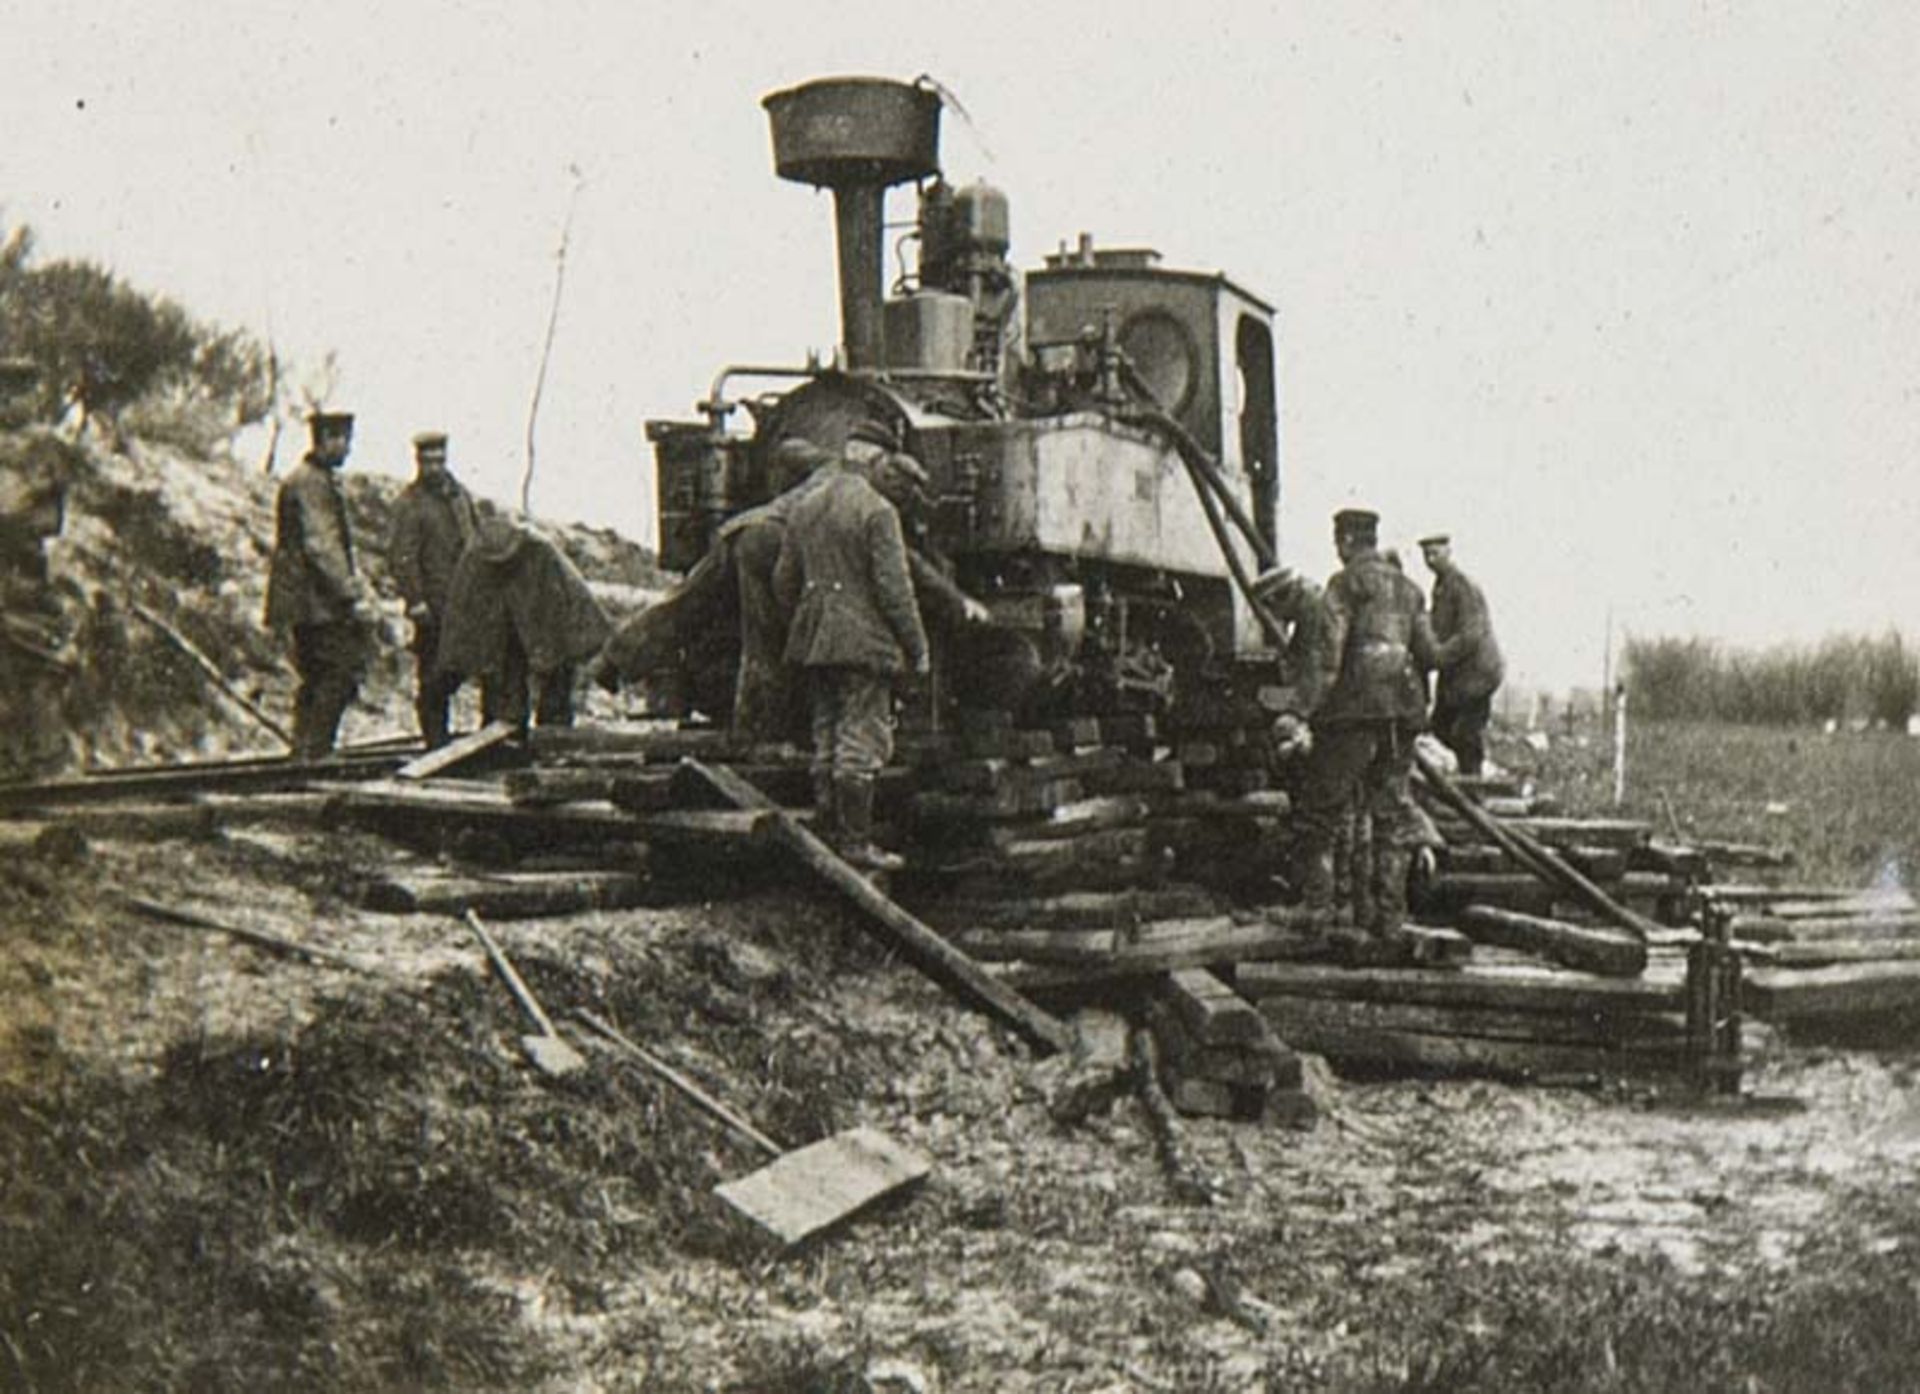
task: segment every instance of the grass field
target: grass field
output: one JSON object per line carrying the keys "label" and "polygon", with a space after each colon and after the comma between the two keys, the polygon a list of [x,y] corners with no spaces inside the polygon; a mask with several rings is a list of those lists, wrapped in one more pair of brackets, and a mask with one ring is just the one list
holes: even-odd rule
{"label": "grass field", "polygon": [[1682,722],[1642,723],[1629,729],[1625,803],[1613,805],[1613,748],[1596,729],[1554,736],[1549,751],[1539,753],[1514,736],[1496,739],[1495,757],[1560,797],[1564,810],[1579,815],[1619,814],[1648,821],[1665,837],[1751,842],[1792,850],[1800,880],[1861,886],[1879,883],[1906,885],[1920,863],[1920,739],[1892,732],[1838,733]]}

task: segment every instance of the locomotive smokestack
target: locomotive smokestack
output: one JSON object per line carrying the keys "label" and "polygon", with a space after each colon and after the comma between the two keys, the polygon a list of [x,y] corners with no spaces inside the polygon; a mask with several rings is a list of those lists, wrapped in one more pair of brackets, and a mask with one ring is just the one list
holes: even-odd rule
{"label": "locomotive smokestack", "polygon": [[762,101],[769,115],[777,175],[784,179],[834,190],[843,345],[849,369],[876,369],[882,366],[883,243],[885,190],[892,185],[938,173],[940,97],[932,89],[876,78],[829,78],[772,94]]}

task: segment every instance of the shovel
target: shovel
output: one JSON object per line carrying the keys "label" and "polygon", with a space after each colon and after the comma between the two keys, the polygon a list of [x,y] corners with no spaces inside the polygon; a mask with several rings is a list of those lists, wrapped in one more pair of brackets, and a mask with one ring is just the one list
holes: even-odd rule
{"label": "shovel", "polygon": [[929,1158],[871,1128],[852,1128],[790,1152],[600,1016],[583,1009],[574,1015],[619,1054],[672,1085],[701,1109],[772,1161],[761,1169],[715,1188],[720,1198],[789,1248],[820,1234],[887,1195],[917,1183],[932,1170]]}
{"label": "shovel", "polygon": [[520,1043],[528,1058],[540,1072],[551,1078],[564,1078],[585,1069],[587,1061],[573,1046],[557,1035],[551,1021],[475,912],[470,909],[465,912],[466,921],[483,946],[494,968],[509,988],[518,1003],[539,1029],[539,1034],[520,1036]]}

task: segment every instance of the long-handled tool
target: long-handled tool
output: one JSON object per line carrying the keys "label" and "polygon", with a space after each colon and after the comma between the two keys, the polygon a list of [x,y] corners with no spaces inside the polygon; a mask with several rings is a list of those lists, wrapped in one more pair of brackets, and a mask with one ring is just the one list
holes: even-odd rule
{"label": "long-handled tool", "polygon": [[931,1159],[872,1128],[853,1128],[789,1152],[671,1066],[590,1011],[578,1010],[574,1016],[621,1056],[671,1085],[705,1112],[773,1160],[761,1169],[715,1188],[719,1198],[789,1247],[813,1237],[885,1196],[918,1182],[931,1171]]}
{"label": "long-handled tool", "polygon": [[522,1008],[539,1029],[538,1034],[520,1036],[520,1043],[529,1060],[544,1074],[552,1078],[563,1078],[584,1069],[587,1062],[577,1050],[557,1034],[551,1021],[537,1000],[475,912],[470,909],[465,912],[465,920],[484,948],[492,965]]}

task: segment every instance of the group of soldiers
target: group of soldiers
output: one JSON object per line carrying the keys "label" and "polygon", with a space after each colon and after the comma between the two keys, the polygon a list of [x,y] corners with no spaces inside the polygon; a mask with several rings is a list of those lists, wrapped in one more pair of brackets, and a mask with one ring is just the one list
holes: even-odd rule
{"label": "group of soldiers", "polygon": [[[908,543],[905,524],[925,504],[928,475],[882,425],[858,423],[838,452],[795,437],[772,452],[775,498],[728,520],[676,596],[685,628],[703,623],[695,598],[723,594],[738,617],[739,657],[731,729],[743,747],[782,742],[799,728],[803,695],[819,831],[852,863],[874,869],[900,865],[873,841],[874,782],[893,752],[892,682],[931,667],[926,613],[944,625],[984,621],[989,612]],[[1288,685],[1274,727],[1274,753],[1296,769],[1298,881],[1309,920],[1331,923],[1342,878],[1359,927],[1390,938],[1404,923],[1409,865],[1420,827],[1408,790],[1416,736],[1430,726],[1468,775],[1481,771],[1491,700],[1504,672],[1483,592],[1454,564],[1449,537],[1427,536],[1418,544],[1434,579],[1432,605],[1378,541],[1378,515],[1351,508],[1334,515],[1334,544],[1341,566],[1323,588],[1284,568],[1260,578],[1254,593],[1290,626]],[[448,739],[450,701],[466,678],[479,677],[483,721],[571,723],[575,671],[591,657],[603,682],[645,669],[644,650],[675,605],[660,606],[614,636],[584,582],[555,546],[512,519],[484,513],[448,469],[447,436],[436,432],[414,438],[416,476],[396,504],[387,554],[412,627],[419,727],[430,745]],[[351,447],[353,418],[337,412],[311,416],[312,449],[280,489],[267,621],[290,631],[300,683],[295,710],[295,755],[309,759],[328,752],[372,650],[374,600],[356,565],[340,473]]]}
{"label": "group of soldiers", "polygon": [[[1351,508],[1334,516],[1334,544],[1342,567],[1323,588],[1283,568],[1260,578],[1254,590],[1292,629],[1288,653],[1292,676],[1273,730],[1276,755],[1299,761],[1296,857],[1303,907],[1311,924],[1331,924],[1343,880],[1356,926],[1389,939],[1404,925],[1409,868],[1420,830],[1409,787],[1416,737],[1427,727],[1456,754],[1462,773],[1480,774],[1492,695],[1504,676],[1484,594],[1453,562],[1450,537],[1436,534],[1419,540],[1424,559],[1435,578],[1431,612],[1420,589],[1378,544],[1378,514]],[[1438,673],[1430,716],[1428,673]]]}
{"label": "group of soldiers", "polygon": [[730,600],[738,613],[740,645],[730,731],[743,749],[783,745],[804,721],[809,730],[817,830],[857,867],[891,870],[901,860],[872,841],[875,780],[893,751],[892,684],[901,674],[927,674],[931,665],[928,628],[986,621],[988,608],[960,590],[940,567],[908,542],[906,521],[916,517],[927,501],[928,475],[884,425],[865,420],[855,424],[838,452],[799,437],[783,440],[771,454],[775,498],[729,519],[673,599],[630,625],[610,643],[603,666],[616,674],[644,672],[653,646],[678,642]]}
{"label": "group of soldiers", "polygon": [[[387,556],[412,628],[417,722],[430,746],[448,740],[451,701],[468,678],[479,679],[483,722],[571,724],[575,669],[602,646],[611,627],[578,571],[552,543],[512,518],[482,511],[448,467],[448,436],[429,431],[414,437],[415,477],[400,495],[393,513]],[[358,562],[341,475],[351,451],[355,418],[342,412],[315,412],[309,418],[310,450],[280,486],[276,504],[276,533],[266,603],[267,625],[290,634],[298,680],[292,736],[295,758],[317,759],[334,749],[341,719],[358,691],[380,634],[377,599]]]}

